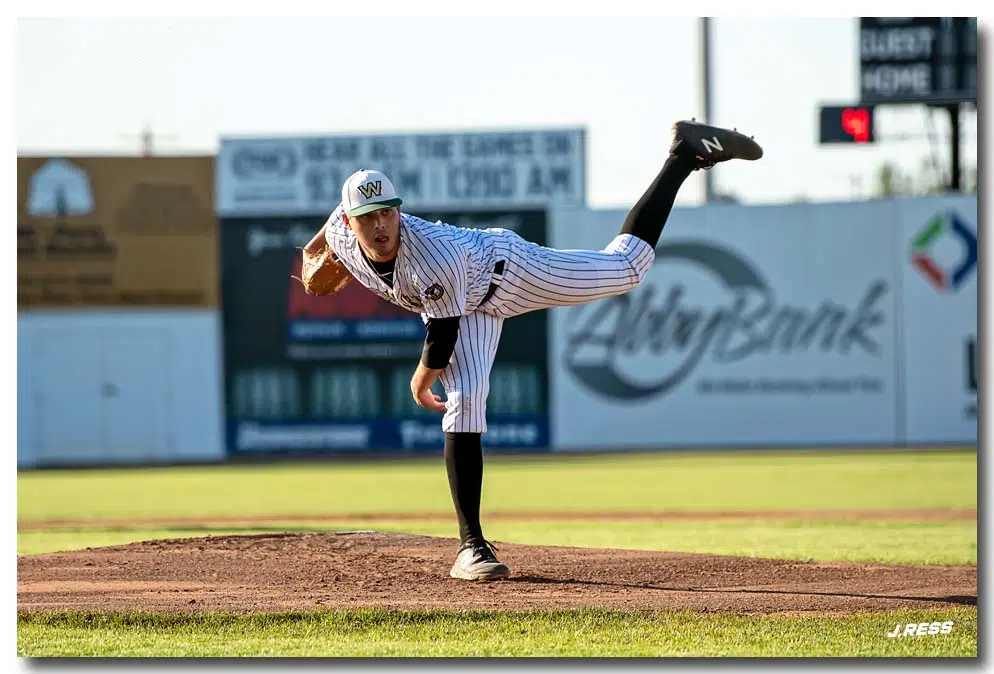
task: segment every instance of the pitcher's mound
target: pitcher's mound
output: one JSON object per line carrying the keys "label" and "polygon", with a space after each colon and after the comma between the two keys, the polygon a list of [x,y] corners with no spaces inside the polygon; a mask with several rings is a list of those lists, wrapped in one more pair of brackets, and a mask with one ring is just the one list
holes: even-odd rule
{"label": "pitcher's mound", "polygon": [[819,563],[695,554],[522,545],[497,542],[498,557],[512,569],[511,579],[487,583],[460,581],[447,576],[457,548],[456,539],[360,531],[226,536],[156,541],[70,552],[18,557],[18,611],[78,610],[257,613],[367,606],[403,609],[530,609],[596,607],[632,610],[685,610],[744,613],[884,611],[904,607],[929,608],[977,604],[977,568],[841,563]]}

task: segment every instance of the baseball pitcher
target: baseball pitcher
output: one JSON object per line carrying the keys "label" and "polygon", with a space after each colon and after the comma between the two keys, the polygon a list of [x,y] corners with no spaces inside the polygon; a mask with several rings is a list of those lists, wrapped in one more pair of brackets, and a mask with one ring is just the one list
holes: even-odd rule
{"label": "baseball pitcher", "polygon": [[[493,580],[509,577],[510,569],[496,558],[493,545],[484,539],[480,519],[483,461],[481,437],[487,430],[486,408],[490,376],[504,320],[534,310],[589,302],[631,291],[643,280],[655,260],[654,250],[683,181],[693,172],[731,159],[758,160],[764,152],[752,138],[735,131],[688,121],[675,122],[668,157],[657,177],[629,212],[619,232],[603,250],[556,250],[533,243],[506,229],[473,230],[428,221],[400,212],[401,201],[388,177],[375,170],[359,170],[343,184],[341,203],[303,251],[304,261],[300,280],[309,294],[332,294],[354,279],[380,297],[422,316],[427,328],[423,351],[410,382],[411,394],[419,406],[442,414],[445,465],[459,526],[460,544],[450,576],[468,580]],[[437,379],[443,383],[445,400],[430,391]]]}

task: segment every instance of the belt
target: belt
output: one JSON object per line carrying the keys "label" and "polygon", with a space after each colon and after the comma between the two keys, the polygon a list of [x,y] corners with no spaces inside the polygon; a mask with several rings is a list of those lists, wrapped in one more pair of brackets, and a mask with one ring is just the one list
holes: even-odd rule
{"label": "belt", "polygon": [[493,279],[490,284],[487,291],[478,306],[481,306],[487,302],[494,294],[498,288],[504,272],[505,266],[505,260],[500,260],[495,263],[493,274]]}

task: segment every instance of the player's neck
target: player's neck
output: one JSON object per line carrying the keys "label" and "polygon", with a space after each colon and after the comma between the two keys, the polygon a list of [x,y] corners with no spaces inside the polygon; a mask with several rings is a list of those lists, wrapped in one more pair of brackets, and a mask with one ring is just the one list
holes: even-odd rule
{"label": "player's neck", "polygon": [[393,264],[399,253],[399,240],[395,249],[389,255],[380,257],[373,254],[363,246],[361,242],[358,242],[359,246],[358,246],[363,256],[367,261],[374,262],[378,264]]}
{"label": "player's neck", "polygon": [[360,245],[360,249],[364,258],[371,264],[382,267],[389,267],[392,269],[395,264],[397,257],[397,253],[395,253],[390,257],[383,259],[378,259],[373,256]]}
{"label": "player's neck", "polygon": [[397,255],[396,253],[391,256],[383,258],[378,258],[371,255],[364,249],[360,248],[364,258],[369,261],[377,264],[384,265],[388,264],[393,265],[397,259]]}
{"label": "player's neck", "polygon": [[385,261],[379,261],[372,258],[360,245],[359,247],[365,259],[375,273],[388,285],[393,286],[393,274],[395,266],[396,254],[391,258]]}

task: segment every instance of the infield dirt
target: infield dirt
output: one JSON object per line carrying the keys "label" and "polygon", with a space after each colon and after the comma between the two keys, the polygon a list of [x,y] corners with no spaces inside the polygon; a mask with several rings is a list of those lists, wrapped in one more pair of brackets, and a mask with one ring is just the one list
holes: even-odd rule
{"label": "infield dirt", "polygon": [[18,611],[98,610],[103,611],[270,613],[280,611],[372,607],[403,609],[501,610],[596,607],[629,610],[681,610],[749,614],[786,613],[848,613],[913,608],[937,608],[977,604],[977,567],[927,566],[810,562],[680,553],[524,545],[496,542],[499,557],[512,568],[512,578],[500,582],[476,583],[450,579],[448,573],[458,545],[456,539],[365,531],[329,532],[219,536],[151,541],[108,547],[18,557]]}

